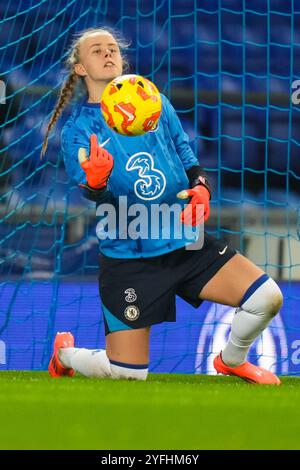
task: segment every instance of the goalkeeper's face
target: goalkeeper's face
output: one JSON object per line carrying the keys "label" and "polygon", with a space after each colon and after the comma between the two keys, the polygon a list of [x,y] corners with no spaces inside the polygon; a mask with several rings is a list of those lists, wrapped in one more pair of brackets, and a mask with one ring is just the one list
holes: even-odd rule
{"label": "goalkeeper's face", "polygon": [[80,64],[76,64],[75,69],[78,74],[85,77],[90,81],[98,82],[99,80],[107,82],[107,83],[116,77],[122,75],[123,65],[123,60],[120,51],[120,49],[114,37],[108,33],[101,33],[97,32],[87,37],[80,45]]}

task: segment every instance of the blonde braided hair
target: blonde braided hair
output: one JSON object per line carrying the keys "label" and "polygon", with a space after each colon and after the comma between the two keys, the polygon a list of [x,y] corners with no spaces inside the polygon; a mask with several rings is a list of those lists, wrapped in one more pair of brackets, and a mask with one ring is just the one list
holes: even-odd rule
{"label": "blonde braided hair", "polygon": [[[102,33],[109,33],[115,38],[121,50],[126,48],[130,45],[124,41],[117,32],[110,28],[90,28],[81,33],[73,40],[68,57],[66,61],[66,66],[69,71],[69,75],[64,82],[60,90],[59,97],[53,111],[47,126],[41,152],[41,158],[43,158],[46,152],[48,145],[48,141],[50,133],[62,113],[63,110],[74,96],[77,88],[78,88],[79,92],[87,91],[84,77],[79,76],[74,69],[74,65],[80,62],[80,54],[79,50],[81,42],[85,40],[88,36],[97,32]],[[130,67],[124,55],[122,55],[123,61],[123,72]]]}

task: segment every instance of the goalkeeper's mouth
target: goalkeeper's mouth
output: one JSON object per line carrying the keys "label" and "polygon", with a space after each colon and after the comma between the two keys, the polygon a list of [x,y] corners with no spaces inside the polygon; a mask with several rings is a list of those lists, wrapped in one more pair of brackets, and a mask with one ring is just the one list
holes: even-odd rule
{"label": "goalkeeper's mouth", "polygon": [[116,65],[111,61],[107,61],[104,66],[104,68],[109,67],[115,67]]}

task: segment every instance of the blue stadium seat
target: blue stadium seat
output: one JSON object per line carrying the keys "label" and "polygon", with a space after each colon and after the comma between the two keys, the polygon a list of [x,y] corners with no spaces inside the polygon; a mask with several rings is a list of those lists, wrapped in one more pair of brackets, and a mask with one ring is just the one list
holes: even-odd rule
{"label": "blue stadium seat", "polygon": [[289,111],[279,111],[271,110],[269,116],[270,116],[268,150],[268,167],[273,170],[285,173],[291,171],[300,179],[300,165],[299,152],[300,146],[299,142],[300,128],[300,117],[297,119],[293,119],[292,132],[291,135],[290,120],[290,115]]}
{"label": "blue stadium seat", "polygon": [[247,43],[245,46],[245,72],[250,73],[260,76],[267,75],[268,71],[268,45],[255,45]]}
{"label": "blue stadium seat", "polygon": [[172,75],[174,78],[179,76],[182,77],[187,76],[194,75],[195,71],[195,51],[193,47],[187,47],[184,49],[173,49],[171,52],[171,59],[170,59]]}
{"label": "blue stadium seat", "polygon": [[287,190],[284,186],[281,188],[275,188],[268,186],[267,191],[263,191],[257,195],[257,199],[264,201],[264,204],[270,207],[276,208],[277,207],[287,207],[291,209],[300,209],[300,204],[299,195],[290,190]]}
{"label": "blue stadium seat", "polygon": [[15,161],[20,160],[29,155],[31,160],[39,160],[39,152],[43,137],[42,130],[41,131],[42,124],[45,118],[45,115],[37,112],[35,107],[32,111],[27,112],[24,116],[23,121],[18,121],[18,123],[7,130],[5,134],[5,142],[12,145],[11,150],[13,153],[13,157]]}
{"label": "blue stadium seat", "polygon": [[197,39],[198,43],[218,43],[219,39],[218,19],[215,15],[211,15],[205,14],[205,16],[202,12],[198,14]]}
{"label": "blue stadium seat", "polygon": [[252,170],[262,170],[261,151],[261,144],[259,139],[261,138],[259,125],[255,118],[254,114],[245,115],[244,134],[242,125],[243,121],[243,115],[241,111],[237,111],[226,109],[222,114],[222,166],[226,167],[226,168],[239,171],[246,167]]}
{"label": "blue stadium seat", "polygon": [[248,92],[258,92],[266,94],[268,85],[266,77],[259,76],[253,77],[255,76],[247,75],[246,73],[244,82],[245,84],[245,91]]}
{"label": "blue stadium seat", "polygon": [[173,17],[171,20],[171,46],[188,47],[194,47],[195,42],[197,38],[195,36],[194,19],[193,16],[186,17],[183,22],[182,17],[177,18]]}
{"label": "blue stadium seat", "polygon": [[272,93],[280,93],[289,94],[291,85],[290,83],[290,79],[289,77],[281,78],[270,76],[269,87],[269,92]]}
{"label": "blue stadium seat", "polygon": [[[0,42],[1,46],[16,41],[20,41],[20,38],[25,34],[23,33],[22,35],[22,27],[23,23],[20,17],[13,18],[9,20],[5,21],[4,18],[1,13],[0,19],[1,17],[0,38]],[[7,18],[10,15],[6,15]],[[14,46],[9,46],[12,47],[16,47]]]}
{"label": "blue stadium seat", "polygon": [[201,0],[201,10],[212,11],[218,11],[219,7],[219,1],[217,0]]}
{"label": "blue stadium seat", "polygon": [[221,187],[219,191],[217,189],[214,195],[214,199],[219,199],[221,202],[223,207],[234,205],[232,206],[241,206],[245,209],[248,206],[253,209],[253,204],[259,205],[259,199],[253,193],[243,190],[242,192],[241,188]]}
{"label": "blue stadium seat", "polygon": [[243,90],[243,82],[242,78],[229,75],[222,74],[221,77],[220,83],[221,83],[222,92],[237,93],[241,94]]}
{"label": "blue stadium seat", "polygon": [[279,44],[284,45],[290,46],[293,40],[291,36],[291,30],[292,32],[291,24],[292,18],[290,15],[288,16],[276,14],[270,14],[270,42]]}
{"label": "blue stadium seat", "polygon": [[218,59],[219,51],[218,45],[201,43],[197,43],[197,50],[198,64],[197,71],[205,73],[219,73],[219,63]]}
{"label": "blue stadium seat", "polygon": [[195,4],[194,0],[186,0],[183,2],[172,2],[170,3],[171,9],[171,15],[182,15],[187,14],[193,12],[195,5]]}
{"label": "blue stadium seat", "polygon": [[222,43],[221,50],[221,63],[222,71],[226,71],[226,72],[238,74],[242,74],[244,70],[243,47],[240,45],[234,45]]}
{"label": "blue stadium seat", "polygon": [[223,11],[220,19],[221,23],[221,37],[222,41],[230,42],[234,44],[241,44],[244,38],[243,17],[242,15],[239,15],[225,11]]}
{"label": "blue stadium seat", "polygon": [[213,91],[218,90],[219,82],[219,74],[213,72],[208,76],[207,77],[206,72],[198,70],[197,75],[197,83],[198,91],[202,91],[207,90]]}
{"label": "blue stadium seat", "polygon": [[290,81],[291,63],[291,52],[290,48],[286,48],[273,45],[270,45],[269,51],[270,53],[270,64],[269,73],[287,77]]}
{"label": "blue stadium seat", "polygon": [[[2,49],[0,52],[0,67],[1,73],[5,73],[4,63],[7,67],[6,70],[8,70],[14,66],[15,64],[23,62],[26,54],[26,40],[20,41],[20,26],[9,21],[0,24],[0,45]],[[14,43],[15,41],[19,41],[15,44]]]}
{"label": "blue stadium seat", "polygon": [[15,226],[12,224],[0,224],[0,240],[5,242],[0,245],[3,249],[3,245],[7,250],[17,249],[26,253],[28,253],[34,246],[34,249],[41,250],[51,249],[53,247],[54,241],[60,237],[61,226],[57,225],[55,234],[53,228],[45,226],[41,224],[37,227],[32,226],[29,222],[17,224]]}
{"label": "blue stadium seat", "polygon": [[[289,171],[292,172],[293,176],[297,181],[297,187],[300,188],[300,160],[299,156],[300,150],[300,146],[299,137],[297,141],[292,141],[290,145],[290,150],[289,167]],[[300,125],[298,123],[297,129],[299,133],[300,131]]]}
{"label": "blue stadium seat", "polygon": [[245,24],[246,28],[244,33],[245,37],[245,41],[249,43],[254,43],[260,45],[267,45],[268,39],[268,17],[264,15],[260,15],[247,11],[245,18]]}
{"label": "blue stadium seat", "polygon": [[[60,22],[56,21],[51,21],[51,17],[41,17],[32,29],[32,25],[28,25],[27,30],[29,35],[31,33],[30,41],[27,43],[28,55],[32,60],[26,65],[27,69],[31,67],[33,62],[35,67],[39,65],[43,70],[53,64],[54,62],[62,60],[62,54],[66,52],[69,41],[69,36],[66,31],[65,33]],[[32,30],[33,29],[37,31],[32,34]],[[51,22],[46,25],[50,20]]]}
{"label": "blue stadium seat", "polygon": [[247,0],[247,9],[252,10],[256,12],[262,13],[266,13],[268,10],[268,6],[267,2],[261,2],[261,0]]}

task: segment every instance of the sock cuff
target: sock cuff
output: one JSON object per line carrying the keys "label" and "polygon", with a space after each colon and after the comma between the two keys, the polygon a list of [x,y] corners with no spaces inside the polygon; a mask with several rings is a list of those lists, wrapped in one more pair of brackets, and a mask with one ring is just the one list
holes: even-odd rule
{"label": "sock cuff", "polygon": [[111,364],[116,366],[125,368],[130,369],[138,369],[136,370],[143,369],[148,369],[149,365],[149,364],[140,365],[124,363],[111,360],[110,358],[109,360]]}
{"label": "sock cuff", "polygon": [[264,283],[269,279],[269,276],[266,274],[264,274],[258,278],[248,289],[244,295],[239,305],[240,306],[242,306],[257,289]]}

